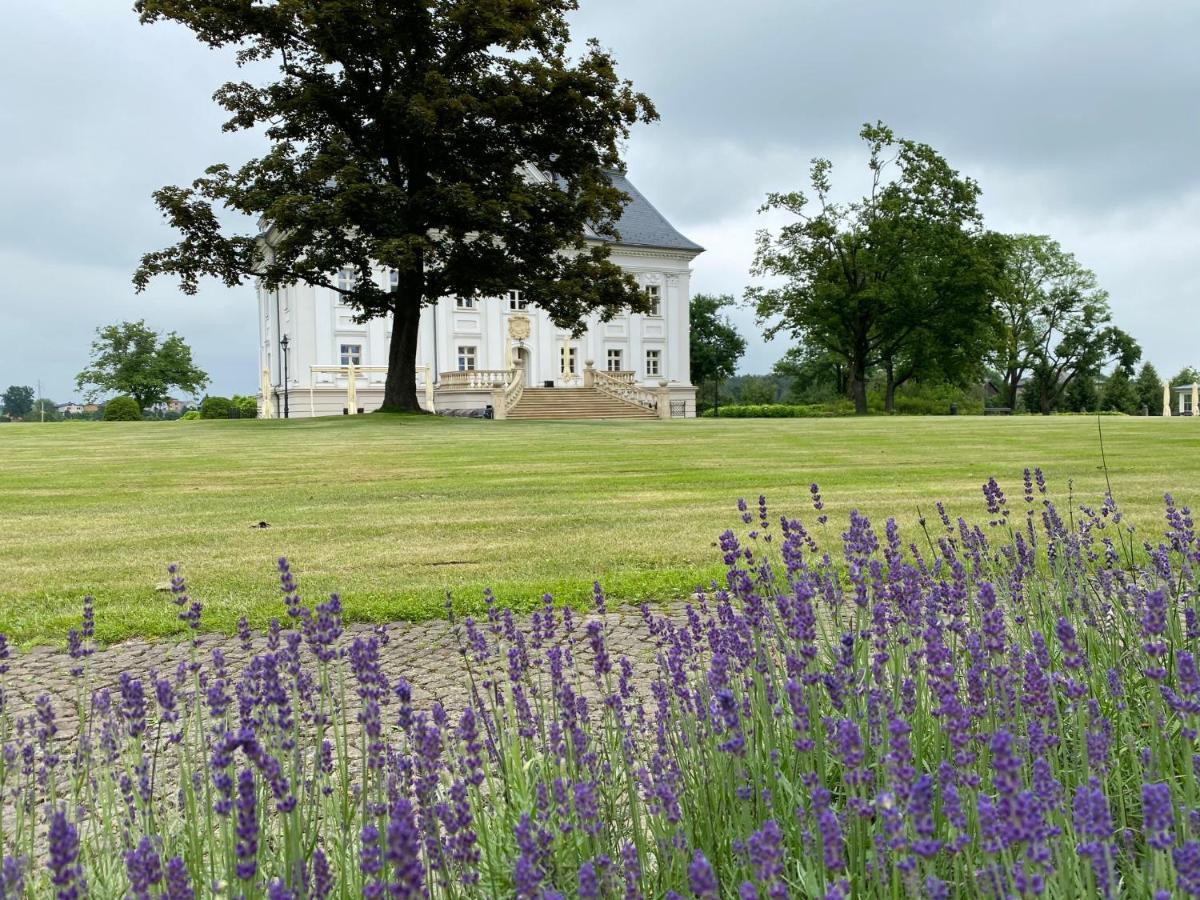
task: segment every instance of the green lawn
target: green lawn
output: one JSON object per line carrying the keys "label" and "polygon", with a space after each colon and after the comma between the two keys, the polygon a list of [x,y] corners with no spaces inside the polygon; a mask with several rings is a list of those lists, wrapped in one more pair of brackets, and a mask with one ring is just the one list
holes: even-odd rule
{"label": "green lawn", "polygon": [[[740,525],[735,500],[766,494],[774,510],[812,519],[807,485],[821,483],[834,537],[854,506],[874,516],[896,515],[912,531],[920,504],[932,518],[934,500],[945,499],[952,513],[982,517],[981,483],[994,474],[1019,508],[1023,466],[1042,466],[1064,506],[1068,479],[1074,479],[1077,500],[1099,501],[1104,484],[1095,419],[1067,417],[679,421],[666,423],[536,423],[369,416],[326,420],[0,425],[0,630],[19,642],[57,640],[76,618],[81,596],[94,593],[102,640],[177,631],[169,595],[157,590],[169,561],[182,562],[193,594],[204,602],[206,628],[231,630],[242,613],[259,626],[281,612],[273,571],[278,554],[290,557],[309,600],[340,589],[350,619],[377,621],[438,616],[448,590],[463,606],[474,606],[489,584],[506,604],[529,605],[547,590],[562,599],[581,599],[597,578],[615,599],[672,597],[718,572],[715,539],[724,528]],[[1200,498],[1200,420],[1104,418],[1107,461],[1119,503],[1143,529],[1157,529],[1163,491],[1194,505]]]}

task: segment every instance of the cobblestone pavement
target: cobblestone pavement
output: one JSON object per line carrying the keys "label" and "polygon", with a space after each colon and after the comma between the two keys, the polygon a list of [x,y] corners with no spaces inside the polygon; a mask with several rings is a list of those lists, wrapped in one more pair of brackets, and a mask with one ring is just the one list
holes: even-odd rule
{"label": "cobblestone pavement", "polygon": [[[153,672],[172,674],[180,662],[190,661],[193,649],[189,641],[161,641],[129,640],[98,651],[88,660],[85,686],[69,674],[78,663],[63,650],[41,647],[12,656],[9,672],[3,676],[10,713],[27,714],[40,694],[49,694],[58,713],[60,730],[64,737],[74,731],[74,702],[81,687],[88,692],[116,686],[123,671],[141,679]],[[427,707],[440,700],[451,711],[463,708],[469,689],[467,669],[451,624],[443,619],[419,623],[400,622],[382,626],[388,640],[380,654],[383,671],[391,683],[403,676],[413,685],[414,706]],[[612,609],[601,618],[608,634],[607,647],[614,660],[626,655],[634,666],[638,680],[646,680],[654,666],[654,644],[638,607],[628,606]],[[196,657],[207,665],[213,650],[220,647],[235,678],[253,654],[265,650],[265,637],[257,635],[252,649],[247,653],[236,636],[212,634],[201,637]],[[686,604],[682,602],[652,605],[652,614],[682,620]],[[350,625],[340,641],[346,647],[356,637],[377,632],[377,626]],[[581,641],[583,623],[599,617],[594,614],[579,617]],[[530,618],[522,617],[518,624],[528,627]]]}

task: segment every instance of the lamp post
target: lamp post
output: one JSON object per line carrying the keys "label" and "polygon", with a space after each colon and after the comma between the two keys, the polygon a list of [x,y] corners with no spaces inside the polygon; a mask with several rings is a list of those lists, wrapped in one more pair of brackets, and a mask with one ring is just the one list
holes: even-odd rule
{"label": "lamp post", "polygon": [[284,403],[283,416],[285,419],[289,418],[288,370],[288,353],[289,339],[285,334],[280,341],[280,345],[282,349]]}

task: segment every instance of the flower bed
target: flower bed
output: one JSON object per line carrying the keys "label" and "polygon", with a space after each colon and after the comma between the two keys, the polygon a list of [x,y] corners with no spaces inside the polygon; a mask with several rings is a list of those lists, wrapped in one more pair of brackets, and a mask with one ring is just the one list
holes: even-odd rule
{"label": "flower bed", "polygon": [[[76,661],[78,734],[59,740],[60,710],[45,696],[29,716],[0,713],[0,895],[328,897],[535,897],[1200,896],[1197,613],[1200,548],[1189,513],[1167,498],[1165,538],[1141,545],[1113,502],[1058,512],[1038,473],[1026,473],[1023,495],[1011,501],[992,480],[984,488],[987,523],[973,526],[944,514],[907,542],[890,520],[880,533],[857,513],[833,539],[814,484],[812,524],[741,506],[747,534],[720,536],[728,576],[679,621],[645,615],[655,638],[656,668],[648,682],[608,650],[603,616],[585,619],[548,601],[525,628],[489,599],[487,618],[457,625],[471,673],[461,712],[415,709],[403,673],[381,671],[378,638],[363,635],[344,646],[337,596],[309,609],[281,559],[285,621],[238,675],[217,651],[147,680],[126,675],[114,691],[87,692],[92,626],[90,605],[67,643]],[[198,632],[203,611],[173,569],[173,592],[185,623]]]}

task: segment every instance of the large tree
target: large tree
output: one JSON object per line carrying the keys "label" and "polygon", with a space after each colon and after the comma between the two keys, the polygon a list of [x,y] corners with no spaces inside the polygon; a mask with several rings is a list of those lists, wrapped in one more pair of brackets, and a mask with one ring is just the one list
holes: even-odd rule
{"label": "large tree", "polygon": [[985,350],[990,320],[990,305],[975,182],[958,174],[928,145],[897,138],[885,125],[864,125],[860,135],[869,148],[870,193],[858,201],[843,205],[832,201],[831,163],[815,159],[810,172],[811,197],[799,192],[770,194],[761,211],[783,211],[795,218],[775,235],[766,229],[759,231],[752,275],[783,279],[780,285],[751,287],[745,294],[772,337],[782,331],[846,361],[851,395],[859,415],[867,412],[867,375],[872,366],[883,366],[889,377],[888,401],[898,384],[931,371],[961,375],[965,362],[976,368]]}
{"label": "large tree", "polygon": [[1159,416],[1162,412],[1163,383],[1159,374],[1151,362],[1146,361],[1140,369],[1134,384],[1134,388],[1138,409],[1145,408],[1150,416]]}
{"label": "large tree", "polygon": [[7,388],[2,397],[2,403],[5,414],[11,418],[24,419],[34,407],[35,393],[33,387],[13,385]]}
{"label": "large tree", "polygon": [[1107,293],[1099,287],[1095,274],[1049,237],[1038,235],[1014,235],[1003,239],[1005,244],[1003,273],[996,283],[995,300],[1000,327],[994,362],[1003,375],[1007,405],[1014,406],[1016,394],[1026,376],[1038,376],[1029,383],[1036,386],[1035,409],[1047,414],[1053,411],[1076,378],[1094,378],[1107,363],[1114,362],[1129,374],[1142,352],[1130,335],[1112,325]]}
{"label": "large tree", "polygon": [[[134,279],[140,289],[158,273],[176,275],[184,292],[194,293],[200,277],[215,276],[231,287],[255,277],[267,291],[296,281],[339,291],[361,320],[394,317],[383,409],[417,411],[415,365],[420,309],[446,296],[487,297],[518,287],[560,325],[577,329],[593,310],[606,318],[625,308],[646,311],[650,301],[608,256],[608,240],[627,197],[613,186],[606,172],[620,167],[618,146],[635,122],[657,118],[650,101],[617,76],[613,57],[592,41],[578,58],[569,57],[567,16],[578,0],[425,0],[421,2],[294,0],[258,4],[240,0],[137,0],[142,22],[181,22],[211,47],[237,47],[239,64],[271,61],[279,68],[276,80],[260,85],[234,81],[218,89],[216,99],[230,114],[226,130],[260,129],[270,144],[269,152],[236,170],[216,164],[189,187],[163,187],[154,198],[182,238],[175,246],[146,255]],[[271,240],[225,232],[217,219],[219,206],[268,222]],[[353,286],[339,285],[334,274],[345,266],[358,272]],[[381,279],[378,266],[395,274]]]}
{"label": "large tree", "polygon": [[141,409],[145,410],[166,400],[173,387],[191,394],[199,393],[209,384],[209,376],[194,364],[190,347],[174,331],[162,337],[140,320],[136,322],[124,322],[97,329],[97,337],[92,345],[90,365],[76,377],[77,385],[90,400],[109,393],[127,394],[134,397]]}
{"label": "large tree", "polygon": [[719,406],[720,382],[733,376],[738,361],[745,352],[746,342],[722,311],[734,303],[732,295],[696,294],[690,300],[690,378],[698,388],[712,382],[714,409]]}

